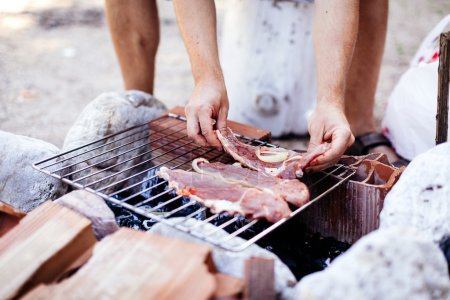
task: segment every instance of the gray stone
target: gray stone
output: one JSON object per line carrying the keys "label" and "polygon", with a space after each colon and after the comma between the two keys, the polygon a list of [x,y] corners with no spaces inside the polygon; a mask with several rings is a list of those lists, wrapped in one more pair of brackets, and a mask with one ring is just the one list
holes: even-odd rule
{"label": "gray stone", "polygon": [[40,140],[6,132],[0,130],[0,199],[5,202],[21,210],[28,212],[38,206],[45,201],[51,199],[55,199],[63,195],[67,188],[62,182],[41,172],[34,169],[31,164],[57,154],[61,151],[56,146]]}
{"label": "gray stone", "polygon": [[384,207],[380,215],[380,228],[388,228],[393,226],[402,225],[413,226],[422,232],[431,236],[436,243],[445,238],[450,236],[450,143],[444,143],[416,157],[409,165],[401,176],[399,180],[385,198]]}
{"label": "gray stone", "polygon": [[[140,91],[128,91],[119,93],[111,92],[102,94],[87,105],[69,131],[64,142],[63,150],[66,151],[106,137],[111,134],[136,126],[148,123],[166,110],[165,106],[151,95]],[[147,153],[150,147],[144,146],[146,142],[145,136],[149,132],[144,127],[140,127],[118,136],[106,138],[103,142],[92,145],[90,149],[111,142],[111,144],[89,152],[76,158],[65,161],[65,166],[88,158],[87,161],[77,164],[76,169],[89,168],[71,175],[70,178],[74,180],[98,172],[100,173],[91,176],[86,180],[80,180],[81,184],[98,180],[107,176],[112,176],[90,187],[99,188],[138,173],[150,166],[144,162],[152,157]],[[142,174],[102,192],[109,193],[118,189],[125,184],[132,184],[142,179],[146,174]],[[119,174],[117,173],[131,166],[143,162],[140,166]],[[67,155],[81,154],[86,148]],[[121,154],[132,148],[137,148],[130,152]],[[127,147],[115,148],[128,143]],[[132,191],[139,191],[139,186]],[[106,151],[110,153],[99,155]],[[73,171],[73,168],[67,171]]]}
{"label": "gray stone", "polygon": [[446,261],[438,246],[434,244],[428,236],[420,234],[414,227],[393,227],[388,229],[377,230],[362,238],[345,253],[335,259],[326,270],[309,275],[303,278],[296,288],[297,292],[297,299],[320,300],[362,299],[373,300],[401,300],[406,299],[411,300],[448,299],[450,290],[450,281]]}
{"label": "gray stone", "polygon": [[92,222],[92,227],[96,237],[99,240],[108,235],[113,233],[119,229],[119,227],[116,223],[114,214],[101,197],[84,190],[77,190],[69,193],[60,198],[56,199],[54,202],[73,210],[87,218]]}
{"label": "gray stone", "polygon": [[[283,299],[292,299],[293,287],[296,282],[295,277],[286,265],[273,253],[254,244],[242,251],[236,252],[231,252],[215,246],[211,246],[213,250],[212,254],[215,265],[218,271],[235,277],[244,278],[244,264],[245,260],[251,257],[264,257],[274,259],[275,279],[275,288],[278,295]],[[149,230],[150,232],[200,243],[207,243],[200,239],[164,224],[158,223]],[[218,228],[207,222],[206,224],[195,229],[197,233],[205,233]],[[218,230],[213,236],[216,238],[222,238],[229,234],[222,230]],[[184,225],[190,226],[195,224],[200,221],[193,219],[189,219]],[[173,218],[167,221],[174,223],[178,223],[182,218]],[[243,239],[237,238],[236,243],[243,243]]]}

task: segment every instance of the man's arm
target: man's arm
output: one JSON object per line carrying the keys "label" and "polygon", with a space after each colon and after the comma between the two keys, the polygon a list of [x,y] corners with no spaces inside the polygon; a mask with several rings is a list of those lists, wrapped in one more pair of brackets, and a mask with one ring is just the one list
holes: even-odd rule
{"label": "man's arm", "polygon": [[220,143],[213,131],[214,120],[217,122],[215,127],[219,129],[226,127],[226,122],[228,111],[228,100],[218,54],[215,5],[213,0],[173,0],[178,24],[189,55],[193,75],[195,83],[195,87],[186,107],[187,125],[188,135],[201,145],[209,145],[220,147]]}
{"label": "man's arm", "polygon": [[355,142],[344,112],[344,99],[347,75],[350,67],[358,30],[359,10],[359,0],[344,0],[340,1],[330,0],[316,0],[315,5],[315,10],[313,34],[316,60],[317,76],[317,106],[310,120],[309,131],[311,136],[310,149],[326,141],[331,141],[332,145],[330,150],[322,157],[313,162],[312,170],[317,170],[325,168],[337,162],[348,146]]}

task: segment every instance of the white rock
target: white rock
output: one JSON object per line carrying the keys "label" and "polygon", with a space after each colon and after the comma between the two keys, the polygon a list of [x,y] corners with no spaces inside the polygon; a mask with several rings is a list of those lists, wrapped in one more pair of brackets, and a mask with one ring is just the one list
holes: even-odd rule
{"label": "white rock", "polygon": [[380,215],[380,228],[387,228],[398,225],[407,225],[416,227],[419,230],[431,236],[436,243],[445,238],[450,236],[450,143],[444,143],[420,155],[413,160],[401,176],[399,180],[385,198],[384,207]]}
{"label": "white rock", "polygon": [[[140,91],[127,91],[119,93],[111,92],[102,94],[87,105],[69,131],[64,142],[63,151],[70,150],[131,127],[144,124],[151,121],[166,110],[165,106],[151,95]],[[113,142],[109,145],[92,151],[86,155],[66,161],[66,165],[84,159],[97,155],[107,150],[112,152],[88,160],[75,166],[77,170],[90,166],[89,170],[84,171],[71,175],[72,180],[112,167],[96,175],[89,177],[89,181],[91,182],[110,175],[150,158],[150,154],[143,154],[150,149],[149,147],[137,147],[146,143],[144,137],[149,132],[145,130],[137,133],[141,129],[146,129],[141,127],[133,131],[126,133],[128,134],[136,132],[136,134],[118,141],[114,138],[107,138],[104,143]],[[123,172],[91,187],[98,188],[117,181],[139,172],[149,166],[144,164],[127,172]],[[138,149],[108,160],[102,161],[135,147]],[[142,179],[145,174],[125,183],[132,184]],[[125,182],[103,192],[108,193],[123,186]],[[111,149],[129,143],[125,148]],[[124,163],[114,167],[110,166],[123,162]],[[73,153],[82,153],[85,149]],[[82,185],[88,181],[81,181]],[[93,147],[100,145],[96,143]],[[65,174],[69,173],[69,169]]]}
{"label": "white rock", "polygon": [[45,201],[51,199],[55,199],[63,195],[67,188],[63,183],[56,179],[38,171],[33,168],[31,164],[57,154],[61,151],[57,147],[49,143],[36,139],[1,131],[0,132],[0,199],[5,202],[21,210],[28,212],[38,206]]}
{"label": "white rock", "polygon": [[411,227],[394,227],[389,229],[378,230],[362,238],[345,253],[338,257],[326,270],[309,275],[303,278],[296,288],[298,299],[319,300],[323,299],[332,300],[351,299],[384,300],[409,300],[448,299],[450,290],[450,281],[446,261],[440,249],[426,235],[422,235],[415,229]]}
{"label": "white rock", "polygon": [[75,190],[54,201],[54,202],[73,210],[87,218],[92,222],[92,227],[94,231],[96,238],[100,240],[107,235],[113,233],[119,229],[119,227],[116,223],[114,214],[101,197],[84,190]]}
{"label": "white rock", "polygon": [[[254,244],[242,251],[238,252],[230,252],[218,247],[212,246],[213,250],[212,256],[218,271],[235,277],[242,278],[244,277],[244,263],[246,259],[256,256],[270,258],[274,259],[275,279],[275,288],[278,295],[283,299],[291,299],[293,294],[293,286],[295,285],[296,281],[295,277],[286,265],[274,254]],[[193,236],[180,231],[162,223],[158,223],[152,227],[149,231],[150,232],[196,242],[205,243],[205,242]],[[196,229],[197,232],[208,232],[212,229],[217,228],[213,225],[208,223],[203,226]],[[220,230],[213,236],[219,238],[227,235],[226,231]],[[191,218],[186,224],[190,226],[200,221]],[[169,222],[178,222],[183,218],[174,218],[169,220]],[[239,242],[245,241],[239,238]]]}

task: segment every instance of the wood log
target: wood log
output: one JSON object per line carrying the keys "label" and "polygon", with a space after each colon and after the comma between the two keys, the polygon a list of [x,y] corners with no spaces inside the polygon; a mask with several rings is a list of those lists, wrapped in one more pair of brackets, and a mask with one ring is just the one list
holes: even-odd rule
{"label": "wood log", "polygon": [[21,211],[6,203],[2,201],[0,201],[0,237],[1,237],[12,228],[18,224],[21,218],[23,218],[26,214],[27,213]]}
{"label": "wood log", "polygon": [[240,298],[244,288],[244,284],[243,280],[238,278],[227,275],[222,273],[219,273],[215,275],[217,286],[213,296],[213,300]]}
{"label": "wood log", "polygon": [[[227,124],[233,131],[234,132],[248,137],[257,139],[262,140],[269,140],[271,136],[271,132],[263,129],[248,125],[232,121],[228,121]],[[167,113],[171,113],[179,115],[185,117],[184,107],[181,106],[177,106],[172,109],[167,112]]]}
{"label": "wood log", "polygon": [[245,282],[244,299],[249,300],[272,300],[276,298],[275,290],[274,285],[275,280],[274,275],[274,263],[273,259],[262,258],[258,257],[252,257],[245,262]]}
{"label": "wood log", "polygon": [[48,201],[31,212],[21,220],[19,224],[11,230],[0,239],[0,295],[0,299],[8,299],[18,297],[37,285],[41,283],[51,283],[58,279],[70,269],[82,263],[96,241],[91,228],[89,220],[68,209]]}
{"label": "wood log", "polygon": [[69,297],[73,299],[194,299],[209,299],[213,294],[216,288],[215,276],[209,272],[214,271],[209,246],[196,244],[126,228],[123,228],[113,234],[106,237],[94,247],[94,256],[75,275],[57,284],[46,286],[41,286],[26,295],[24,299],[61,299]]}
{"label": "wood log", "polygon": [[436,144],[445,143],[448,139],[448,129],[449,107],[449,95],[450,73],[450,32],[446,32],[441,34],[440,39],[440,52],[439,56],[438,79],[437,113],[436,118]]}

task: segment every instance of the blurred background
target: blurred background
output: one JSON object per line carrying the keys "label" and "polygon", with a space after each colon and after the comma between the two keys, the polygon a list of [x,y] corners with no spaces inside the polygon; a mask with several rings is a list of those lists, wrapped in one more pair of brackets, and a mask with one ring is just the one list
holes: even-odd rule
{"label": "blurred background", "polygon": [[[2,0],[0,4],[0,130],[42,139],[61,147],[66,133],[86,104],[102,92],[123,90],[119,68],[114,52],[103,11],[103,0]],[[376,113],[379,121],[382,117],[388,96],[411,60],[421,41],[437,22],[450,12],[450,1],[442,0],[390,0],[390,8],[387,41],[376,99]],[[161,39],[157,57],[155,96],[169,107],[184,104],[191,91],[193,85],[188,58],[178,31],[171,1],[158,1],[161,29]],[[217,1],[219,34],[225,0]]]}

